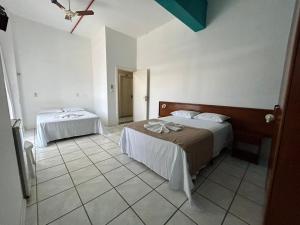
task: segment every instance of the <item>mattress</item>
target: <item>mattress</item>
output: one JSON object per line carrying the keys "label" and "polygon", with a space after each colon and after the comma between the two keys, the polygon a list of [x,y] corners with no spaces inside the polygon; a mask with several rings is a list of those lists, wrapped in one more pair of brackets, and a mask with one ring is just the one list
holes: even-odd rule
{"label": "mattress", "polygon": [[36,123],[37,138],[36,142],[38,147],[46,147],[48,142],[60,139],[97,133],[101,134],[103,131],[100,119],[97,115],[87,111],[78,111],[74,112],[49,113],[38,114],[37,117]]}
{"label": "mattress", "polygon": [[[188,165],[187,157],[185,151],[178,145],[171,142],[156,138],[126,127],[125,127],[122,132],[120,141],[121,151],[130,157],[144,164],[158,174],[168,180],[170,188],[177,190],[183,190],[189,199],[191,199],[191,192],[193,185]],[[183,118],[171,116],[160,118],[160,119],[165,121],[172,122],[195,128],[202,128],[210,130],[213,134],[214,139],[213,150],[213,157],[217,156],[223,148],[227,147],[232,141],[233,136],[231,123],[226,122],[222,123],[218,123],[210,121]]]}

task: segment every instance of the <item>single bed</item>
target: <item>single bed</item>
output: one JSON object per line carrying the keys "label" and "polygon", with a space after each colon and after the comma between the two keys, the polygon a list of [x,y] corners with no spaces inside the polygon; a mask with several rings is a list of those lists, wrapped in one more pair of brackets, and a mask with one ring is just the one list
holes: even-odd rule
{"label": "single bed", "polygon": [[46,112],[38,114],[36,122],[37,122],[36,127],[37,134],[36,143],[38,147],[46,147],[48,142],[61,139],[91,134],[102,134],[103,131],[100,119],[96,114],[83,110],[78,111],[63,112]]}
{"label": "single bed", "polygon": [[[145,134],[129,127],[125,127],[122,132],[120,142],[122,152],[128,154],[128,156],[144,164],[158,174],[168,180],[170,188],[177,190],[184,190],[188,198],[191,199],[191,191],[193,187],[192,176],[195,174],[190,174],[188,158],[185,150],[180,145]],[[166,116],[168,117],[158,118],[165,121],[172,122],[183,125],[186,127],[197,128],[208,130],[213,134],[213,148],[212,157],[218,156],[221,150],[226,147],[231,143],[233,137],[231,124],[229,122],[219,123],[209,121],[183,118],[172,116]]]}

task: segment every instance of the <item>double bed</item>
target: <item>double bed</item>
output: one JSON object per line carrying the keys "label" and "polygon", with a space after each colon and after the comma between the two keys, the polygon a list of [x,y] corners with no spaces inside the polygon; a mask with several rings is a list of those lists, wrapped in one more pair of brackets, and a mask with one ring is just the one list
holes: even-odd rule
{"label": "double bed", "polygon": [[[122,132],[120,141],[121,151],[130,157],[144,164],[155,172],[169,181],[169,188],[176,190],[183,190],[191,203],[191,191],[193,187],[192,178],[215,157],[219,155],[222,149],[227,147],[233,142],[233,135],[237,143],[241,137],[253,137],[253,133],[257,137],[263,138],[272,136],[273,126],[265,123],[264,116],[269,113],[272,113],[272,110],[250,108],[186,103],[170,102],[161,102],[159,104],[159,120],[176,123],[183,125],[182,131],[162,135],[143,129],[145,124],[149,124],[149,120],[126,125]],[[184,110],[204,113],[205,112],[212,114],[226,115],[229,120],[216,122],[199,119],[201,116],[196,119],[186,118],[182,118],[169,115],[178,110]],[[190,146],[185,143],[189,142]]]}
{"label": "double bed", "polygon": [[99,116],[95,114],[82,109],[76,109],[72,110],[50,110],[42,112],[37,115],[36,134],[37,134],[36,143],[38,147],[45,147],[51,141],[78,136],[86,135],[91,134],[102,134],[103,130]]}
{"label": "double bed", "polygon": [[[141,131],[141,129],[136,129],[136,125],[130,125],[124,128],[122,132],[120,141],[121,151],[130,157],[144,164],[152,170],[169,181],[170,188],[177,190],[183,190],[189,199],[191,199],[191,191],[193,187],[192,176],[196,175],[197,171],[206,166],[212,158],[218,156],[222,149],[227,147],[231,144],[233,136],[231,123],[227,122],[220,123],[198,119],[184,118],[173,116],[158,118],[163,121],[179,124],[184,126],[183,131],[188,128],[191,129],[207,131],[212,134],[212,146],[210,155],[204,152],[204,144],[202,149],[200,143],[204,143],[208,137],[204,137],[203,140],[199,140],[199,144],[197,145],[196,154],[192,155],[197,157],[193,159],[188,155],[191,153],[182,147],[180,137],[175,135],[184,135],[182,131],[175,132],[174,141],[163,140],[159,135],[151,135],[149,132]],[[191,170],[191,160],[195,165],[195,159],[196,161],[197,167]],[[147,121],[137,122],[141,124],[146,124]],[[202,162],[197,164],[197,160]]]}

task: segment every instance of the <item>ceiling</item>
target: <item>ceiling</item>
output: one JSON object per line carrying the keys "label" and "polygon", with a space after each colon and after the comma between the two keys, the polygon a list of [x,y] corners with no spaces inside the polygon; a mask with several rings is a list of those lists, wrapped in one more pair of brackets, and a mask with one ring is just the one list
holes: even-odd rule
{"label": "ceiling", "polygon": [[[97,33],[104,25],[133,37],[137,37],[147,33],[156,28],[173,19],[174,17],[153,0],[96,0],[90,8],[95,12],[95,16],[88,16],[84,17],[74,33],[82,36],[91,37]],[[4,6],[8,12],[52,27],[66,31],[71,31],[71,30],[77,21],[75,18],[72,22],[64,20],[64,12],[50,2],[52,0],[0,0],[0,4]],[[73,11],[84,10],[91,0],[71,0],[71,8]],[[62,5],[67,6],[68,4],[68,0],[58,0]]]}

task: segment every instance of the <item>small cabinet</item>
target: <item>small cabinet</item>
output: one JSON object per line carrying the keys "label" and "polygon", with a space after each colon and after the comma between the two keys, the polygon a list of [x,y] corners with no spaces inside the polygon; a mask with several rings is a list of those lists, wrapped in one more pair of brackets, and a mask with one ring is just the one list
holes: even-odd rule
{"label": "small cabinet", "polygon": [[234,141],[232,155],[235,157],[248,161],[252,163],[258,164],[259,157],[261,152],[262,136],[258,134],[256,134],[249,132],[235,132],[234,137]]}

